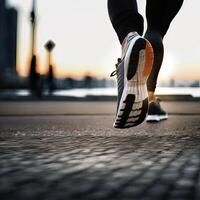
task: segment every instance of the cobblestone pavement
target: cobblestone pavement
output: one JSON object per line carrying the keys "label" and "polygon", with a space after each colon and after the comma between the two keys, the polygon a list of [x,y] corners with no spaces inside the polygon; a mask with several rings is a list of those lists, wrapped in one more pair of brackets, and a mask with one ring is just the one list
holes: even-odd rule
{"label": "cobblestone pavement", "polygon": [[0,117],[0,200],[6,199],[10,200],[17,199],[22,200],[37,199],[52,200],[56,199],[61,200],[75,199],[92,200],[104,199],[141,200],[200,200],[200,116],[177,116],[173,115],[169,120],[156,124],[150,124],[144,123],[138,127],[126,130],[116,130],[112,128],[113,116],[58,116]]}

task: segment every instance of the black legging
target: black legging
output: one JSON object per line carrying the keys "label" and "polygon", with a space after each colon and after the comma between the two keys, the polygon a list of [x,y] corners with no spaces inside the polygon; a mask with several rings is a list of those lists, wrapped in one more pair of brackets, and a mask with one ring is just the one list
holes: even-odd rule
{"label": "black legging", "polygon": [[[148,79],[147,84],[148,91],[152,91],[154,92],[156,88],[157,80],[161,65],[163,60],[164,50],[162,41],[169,27],[171,22],[178,12],[182,6],[183,0],[146,0],[146,10],[147,26],[147,30],[144,37],[149,40],[153,47],[154,51],[154,62],[152,71]],[[137,2],[136,0],[108,0],[108,10],[111,21],[121,43],[122,43],[127,34],[135,31],[142,35],[144,30],[143,23],[143,17],[138,13]]]}

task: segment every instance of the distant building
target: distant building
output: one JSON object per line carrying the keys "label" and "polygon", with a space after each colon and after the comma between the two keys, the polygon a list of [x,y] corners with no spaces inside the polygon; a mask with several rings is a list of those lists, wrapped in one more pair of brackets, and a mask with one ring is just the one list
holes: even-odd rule
{"label": "distant building", "polygon": [[176,86],[176,82],[173,78],[172,80],[171,78],[169,86],[171,87],[175,87]]}
{"label": "distant building", "polygon": [[13,79],[15,79],[17,74],[16,69],[16,62],[17,36],[17,19],[18,17],[17,10],[13,8],[7,8],[6,4],[6,0],[0,0],[0,85],[1,85],[6,82],[11,81],[12,83]]}

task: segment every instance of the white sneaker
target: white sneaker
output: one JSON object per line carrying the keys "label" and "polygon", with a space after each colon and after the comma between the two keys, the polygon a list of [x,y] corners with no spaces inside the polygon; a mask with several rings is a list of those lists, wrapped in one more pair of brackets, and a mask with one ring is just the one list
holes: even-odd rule
{"label": "white sneaker", "polygon": [[168,119],[168,113],[167,115],[166,111],[163,110],[160,104],[160,101],[157,97],[156,101],[153,101],[149,103],[149,107],[148,114],[146,120],[148,122],[159,122],[159,121]]}
{"label": "white sneaker", "polygon": [[114,123],[114,128],[129,128],[138,125],[143,122],[146,116],[148,109],[148,96],[146,82],[149,75],[151,71],[153,63],[153,49],[150,43],[135,32],[129,34],[125,40],[124,48],[124,52],[121,59],[117,65],[117,69],[110,75],[113,76],[117,74],[118,89],[117,110],[116,119]]}

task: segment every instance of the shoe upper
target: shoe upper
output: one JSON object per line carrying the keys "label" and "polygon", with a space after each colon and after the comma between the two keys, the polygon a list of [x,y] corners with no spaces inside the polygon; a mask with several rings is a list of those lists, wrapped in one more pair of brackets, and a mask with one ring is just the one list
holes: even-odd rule
{"label": "shoe upper", "polygon": [[161,107],[160,103],[160,99],[157,98],[155,101],[151,101],[149,104],[148,116],[149,115],[167,115],[166,111]]}
{"label": "shoe upper", "polygon": [[160,104],[160,100],[156,99],[156,101],[151,101],[149,104],[148,115],[166,115],[167,114],[165,110],[164,112],[164,110],[161,106]]}

